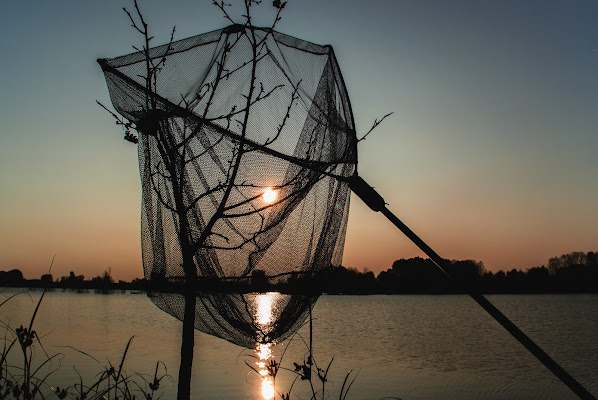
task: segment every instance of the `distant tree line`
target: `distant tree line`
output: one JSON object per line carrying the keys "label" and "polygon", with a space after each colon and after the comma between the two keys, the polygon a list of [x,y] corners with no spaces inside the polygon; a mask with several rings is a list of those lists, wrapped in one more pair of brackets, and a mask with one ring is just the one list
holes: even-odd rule
{"label": "distant tree line", "polygon": [[381,293],[462,293],[465,287],[484,293],[598,293],[598,261],[595,252],[584,253],[585,258],[574,258],[569,254],[550,259],[548,268],[544,266],[530,268],[525,271],[518,269],[506,271],[501,270],[495,273],[486,270],[482,262],[471,260],[454,260],[449,262],[447,269],[450,275],[456,278],[454,282],[445,275],[428,259],[417,258],[396,260],[390,269],[381,272],[376,279],[377,288],[373,291]]}
{"label": "distant tree line", "polygon": [[[354,268],[332,267],[317,273],[302,275],[291,275],[271,281],[260,271],[255,271],[251,277],[230,281],[207,279],[198,282],[199,290],[214,291],[248,292],[255,291],[279,291],[288,293],[305,292],[336,294],[399,294],[434,294],[463,293],[463,286],[485,293],[598,293],[598,253],[590,252],[586,253],[575,252],[549,259],[548,266],[534,267],[524,271],[515,269],[505,272],[501,270],[495,273],[486,270],[483,263],[473,260],[452,260],[447,266],[447,271],[460,283],[455,283],[444,274],[428,259],[419,258],[401,259],[394,262],[389,270],[380,272],[377,276],[371,271],[361,272]],[[18,286],[74,289],[93,289],[97,291],[124,290],[178,290],[176,282],[149,282],[143,279],[135,279],[131,282],[119,281],[115,282],[109,269],[102,274],[89,280],[71,271],[69,275],[54,280],[51,274],[42,275],[39,280],[26,280],[18,269],[7,271],[0,271],[0,286]]]}
{"label": "distant tree line", "polygon": [[87,290],[92,289],[98,291],[127,290],[146,290],[147,286],[147,280],[136,278],[130,282],[119,280],[117,283],[112,277],[110,267],[101,274],[88,280],[82,275],[77,275],[71,270],[68,275],[55,279],[51,273],[44,274],[38,279],[25,279],[21,271],[17,269],[13,269],[9,271],[0,271],[0,287],[21,287],[44,288],[57,288],[83,290]]}

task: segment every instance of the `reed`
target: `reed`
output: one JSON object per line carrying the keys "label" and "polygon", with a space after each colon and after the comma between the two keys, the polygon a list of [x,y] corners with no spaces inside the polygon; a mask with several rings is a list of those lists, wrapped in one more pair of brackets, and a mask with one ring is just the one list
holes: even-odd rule
{"label": "reed", "polygon": [[[84,400],[115,399],[129,400],[138,399],[152,400],[161,398],[160,388],[164,379],[172,381],[164,363],[157,361],[153,375],[127,371],[124,367],[126,359],[133,337],[129,339],[118,364],[113,365],[110,361],[105,365],[88,353],[70,346],[65,346],[95,361],[98,366],[98,373],[91,378],[82,376],[75,370],[77,376],[70,385],[60,387],[52,382],[53,375],[60,369],[61,361],[65,357],[64,353],[49,354],[43,346],[42,338],[33,327],[46,291],[44,290],[37,302],[28,324],[14,328],[0,317],[0,328],[2,332],[0,355],[0,400],[70,399]],[[5,304],[17,295],[29,295],[25,290],[0,299],[0,312]]]}

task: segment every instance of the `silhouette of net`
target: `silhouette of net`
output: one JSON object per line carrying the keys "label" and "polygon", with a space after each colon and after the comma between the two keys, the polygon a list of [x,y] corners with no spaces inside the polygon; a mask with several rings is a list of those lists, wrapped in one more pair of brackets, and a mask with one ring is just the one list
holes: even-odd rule
{"label": "silhouette of net", "polygon": [[105,75],[112,103],[118,113],[133,123],[139,134],[139,162],[142,185],[142,252],[145,277],[153,283],[149,298],[161,309],[182,320],[185,302],[183,283],[193,283],[196,300],[195,328],[249,348],[256,342],[281,341],[295,330],[317,298],[317,294],[269,294],[268,301],[271,317],[267,323],[260,322],[259,312],[264,296],[254,293],[283,288],[289,277],[317,272],[341,263],[348,212],[350,191],[347,183],[334,177],[350,177],[355,173],[357,159],[354,123],[347,93],[332,48],[311,43],[267,29],[233,25],[225,28],[122,57],[99,60]]}

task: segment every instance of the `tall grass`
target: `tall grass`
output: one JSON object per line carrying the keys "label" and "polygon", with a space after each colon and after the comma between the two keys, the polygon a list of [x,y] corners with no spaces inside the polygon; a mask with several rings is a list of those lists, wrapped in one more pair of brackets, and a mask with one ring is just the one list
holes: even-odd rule
{"label": "tall grass", "polygon": [[[8,399],[23,400],[46,399],[73,399],[82,400],[117,399],[128,400],[139,399],[152,400],[161,398],[160,386],[164,379],[172,381],[164,364],[157,362],[152,376],[135,372],[129,373],[124,367],[126,359],[133,337],[129,339],[118,364],[114,365],[110,362],[103,364],[91,355],[83,351],[69,346],[65,346],[95,361],[98,366],[98,373],[92,378],[82,376],[75,370],[77,377],[68,385],[61,387],[52,383],[53,375],[60,369],[61,360],[66,356],[62,353],[48,354],[42,343],[42,339],[33,327],[46,291],[44,290],[37,302],[28,324],[15,328],[9,323],[0,318],[0,394],[0,400]],[[5,297],[0,303],[0,316],[4,305],[17,295],[30,295],[24,291]]]}

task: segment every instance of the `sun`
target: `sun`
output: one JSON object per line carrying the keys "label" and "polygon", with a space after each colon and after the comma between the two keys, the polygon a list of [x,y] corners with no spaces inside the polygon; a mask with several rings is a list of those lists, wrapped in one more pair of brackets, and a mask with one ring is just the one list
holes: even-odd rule
{"label": "sun", "polygon": [[264,192],[261,196],[265,203],[269,204],[273,204],[276,200],[278,195],[277,191],[269,187]]}

